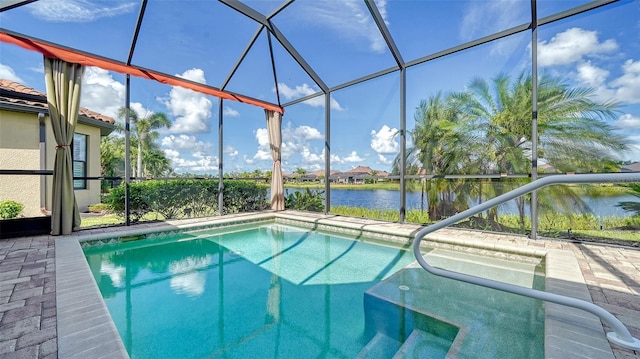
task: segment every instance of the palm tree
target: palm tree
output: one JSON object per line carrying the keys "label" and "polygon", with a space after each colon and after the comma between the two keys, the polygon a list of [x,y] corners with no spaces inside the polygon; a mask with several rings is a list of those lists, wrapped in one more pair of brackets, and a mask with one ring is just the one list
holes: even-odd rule
{"label": "palm tree", "polygon": [[171,165],[171,161],[166,157],[164,153],[155,142],[152,142],[150,148],[147,148],[143,154],[143,158],[144,164],[145,174],[152,177],[157,177],[168,176],[173,174],[173,169]]}
{"label": "palm tree", "polygon": [[[134,110],[130,109],[129,117],[134,126],[134,131],[138,140],[137,143],[137,150],[138,148],[136,167],[137,172],[136,177],[143,177],[143,163],[144,151],[151,148],[152,144],[159,136],[158,129],[171,127],[171,123],[165,113],[155,113],[147,112],[143,118],[140,118],[139,114]],[[117,115],[121,118],[126,118],[126,108],[120,108]]]}
{"label": "palm tree", "polygon": [[[614,161],[612,154],[627,150],[627,142],[623,137],[615,134],[614,128],[605,121],[615,119],[616,102],[598,103],[590,98],[595,90],[586,88],[571,88],[557,78],[542,74],[538,84],[538,119],[539,155],[549,164],[561,172],[595,172],[607,170]],[[487,161],[482,168],[491,169],[500,173],[528,173],[531,166],[531,148],[532,76],[523,72],[513,82],[508,75],[500,74],[493,79],[491,84],[483,79],[475,79],[468,87],[469,97],[465,109],[474,123],[471,127],[475,132],[484,134],[481,148],[488,150],[481,156]],[[586,205],[571,191],[566,187],[553,187],[541,193],[547,193],[547,197],[568,196],[573,200],[554,204],[578,203],[582,209]],[[519,213],[521,227],[524,228],[526,198],[521,197],[515,200]],[[516,181],[512,181],[514,186],[520,185]]]}
{"label": "palm tree", "polygon": [[[538,119],[539,155],[560,172],[574,171],[579,172],[602,171],[608,168],[613,160],[612,153],[620,152],[628,149],[626,140],[621,136],[615,134],[613,127],[605,121],[616,119],[615,110],[617,104],[613,102],[598,103],[591,99],[595,89],[583,88],[571,88],[557,78],[542,74],[538,86]],[[496,166],[495,170],[501,172],[526,173],[530,167],[531,145],[531,106],[532,77],[524,72],[512,83],[508,75],[500,74],[493,79],[492,86],[483,79],[475,79],[468,87],[471,95],[465,109],[473,118],[475,130],[485,134],[485,143],[495,155],[492,165]]]}
{"label": "palm tree", "polygon": [[[416,113],[416,127],[411,133],[415,147],[408,151],[408,168],[421,169],[430,174],[452,174],[529,173],[531,166],[531,147],[532,77],[524,72],[513,81],[509,75],[500,74],[489,82],[484,79],[476,79],[471,82],[467,91],[460,93],[450,93],[444,96],[439,93],[422,102]],[[616,102],[597,103],[591,97],[595,90],[586,88],[571,88],[559,79],[543,74],[538,82],[538,116],[539,156],[559,171],[593,172],[610,170],[614,154],[628,149],[627,141],[621,136],[615,134],[614,128],[606,122],[615,118]],[[439,196],[429,197],[430,217],[432,208],[431,200],[448,200],[452,188],[436,188]],[[516,201],[520,215],[520,224],[524,228],[525,199],[521,198]],[[558,190],[577,199],[573,193],[564,188],[552,187],[556,196]],[[501,193],[496,186],[491,191],[493,195]],[[463,196],[455,188],[456,198]]]}
{"label": "palm tree", "polygon": [[[473,167],[468,165],[471,159],[467,152],[474,142],[467,131],[461,131],[466,114],[460,108],[465,102],[465,95],[453,94],[445,97],[439,92],[426,101],[422,100],[414,116],[416,123],[414,130],[410,132],[414,146],[407,150],[407,174],[445,175],[462,173],[467,169]],[[464,197],[455,193],[464,193],[466,185],[464,180],[431,179],[427,181],[425,189],[427,196],[429,218],[434,221],[469,207]],[[392,172],[398,173],[400,157],[396,157]]]}

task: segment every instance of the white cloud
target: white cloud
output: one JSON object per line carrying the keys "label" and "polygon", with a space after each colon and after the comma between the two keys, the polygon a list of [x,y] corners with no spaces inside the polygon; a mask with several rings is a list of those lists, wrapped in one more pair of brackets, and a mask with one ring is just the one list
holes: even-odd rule
{"label": "white cloud", "polygon": [[[328,28],[337,33],[341,39],[345,39],[357,46],[364,42],[368,43],[368,49],[373,52],[380,53],[387,51],[386,44],[367,8],[363,1],[357,0],[345,0],[341,1],[329,0],[316,0],[310,1],[300,2],[299,10],[302,17],[301,20],[308,24],[316,25]],[[386,0],[377,0],[375,2],[383,19],[388,26],[389,24],[387,17]]]}
{"label": "white cloud", "polygon": [[131,104],[130,102],[130,108],[134,111],[135,111],[137,115],[143,118],[147,118],[152,115],[153,115],[154,112],[145,108],[144,107],[141,103],[136,102],[132,102]]}
{"label": "white cloud", "polygon": [[[169,132],[176,133],[201,133],[209,131],[208,121],[211,116],[212,102],[206,95],[191,90],[176,86],[173,86],[169,94],[169,98],[160,99],[166,106],[171,114],[177,117]],[[186,71],[182,74],[177,74],[176,76],[197,82],[205,84],[206,82],[203,70],[194,68]]]}
{"label": "white cloud", "polygon": [[[295,88],[292,88],[287,85],[283,83],[278,83],[278,88],[279,92],[283,95],[286,100],[291,100],[300,98],[314,94],[319,91],[305,83],[301,85],[295,86]],[[313,107],[324,107],[325,103],[325,97],[321,95],[305,101],[303,103]],[[343,111],[344,109],[337,101],[333,96],[330,101],[330,105],[332,110]]]}
{"label": "white cloud", "polygon": [[29,67],[28,70],[32,71],[37,73],[44,74],[44,69],[43,65],[42,67],[38,66],[40,67]]}
{"label": "white cloud", "polygon": [[226,146],[222,152],[228,155],[232,158],[235,158],[238,154],[239,153],[237,149],[232,146]]}
{"label": "white cloud", "polygon": [[[83,78],[81,98],[81,106],[118,120],[118,110],[125,106],[126,89],[124,84],[114,79],[109,71],[96,67],[86,67]],[[130,108],[136,111],[139,116],[144,116],[154,113],[147,109],[139,102],[130,102]]]}
{"label": "white cloud", "polygon": [[240,115],[240,113],[236,110],[230,107],[226,106],[225,106],[223,111],[223,115],[227,117],[239,117]]}
{"label": "white cloud", "polygon": [[616,126],[622,129],[636,130],[640,131],[640,117],[632,115],[633,114],[625,114],[621,116],[614,122]]}
{"label": "white cloud", "polygon": [[175,172],[179,173],[190,172],[209,172],[218,170],[218,157],[211,154],[213,150],[212,143],[199,140],[193,135],[180,134],[182,135],[173,135],[165,136],[161,141],[165,154],[171,161],[174,168]]}
{"label": "white cloud", "polygon": [[258,149],[256,153],[253,157],[253,160],[272,160],[272,157],[270,153],[269,143],[268,136],[268,132],[266,128],[260,128],[255,131],[255,136],[258,142]]}
{"label": "white cloud", "polygon": [[[316,170],[324,168],[325,162],[325,157],[326,153],[324,148],[318,153],[314,153],[308,148],[303,148],[300,153],[301,159],[299,162],[299,166],[308,170]],[[343,164],[350,161],[346,161],[339,156],[335,154],[331,154],[331,164],[336,165]],[[355,161],[358,157],[356,152],[355,157],[351,157],[348,159]]]}
{"label": "white cloud", "polygon": [[289,137],[299,138],[303,140],[323,140],[325,136],[323,136],[318,129],[308,126],[304,125],[294,128],[291,127],[291,123],[289,123],[288,126],[283,129],[282,134],[284,140]]}
{"label": "white cloud", "polygon": [[577,67],[578,74],[578,78],[582,83],[592,87],[602,86],[609,75],[609,71],[600,68],[591,64],[591,61],[579,63]]}
{"label": "white cloud", "polygon": [[[324,136],[318,129],[304,125],[295,127],[289,122],[282,130],[282,139],[281,156],[283,163],[292,160],[300,167],[308,169],[313,168],[317,169],[319,166],[324,164],[324,147],[318,150],[318,146],[314,146],[311,142],[324,140]],[[245,156],[244,159],[245,163],[252,164],[256,161],[272,161],[268,136],[267,128],[258,128],[255,133],[255,137],[258,143],[258,148],[255,154],[252,158]],[[332,155],[332,160],[341,161],[339,157]]]}
{"label": "white cloud", "polygon": [[557,34],[549,41],[540,41],[538,44],[538,65],[542,67],[544,66],[565,65],[582,61],[586,56],[593,57],[614,51],[619,47],[615,40],[611,39],[600,42],[596,31],[591,31],[579,28],[570,28],[563,32]]}
{"label": "white cloud", "polygon": [[346,163],[359,163],[365,160],[361,157],[357,154],[357,151],[352,151],[349,155],[343,158],[343,162]]}
{"label": "white cloud", "polygon": [[80,105],[89,109],[117,119],[118,109],[125,106],[125,96],[126,90],[125,85],[115,80],[110,73],[106,70],[95,67],[87,67],[84,74],[81,95],[81,101]]}
{"label": "white cloud", "polygon": [[575,77],[582,86],[593,88],[595,90],[594,97],[598,100],[603,102],[612,100],[624,104],[631,104],[640,103],[640,61],[627,60],[621,67],[622,73],[620,76],[609,81],[610,71],[601,68],[588,61],[578,63],[576,69],[577,73]]}
{"label": "white cloud", "polygon": [[378,154],[378,159],[376,163],[384,165],[392,165],[393,161],[392,159],[387,159],[384,155],[380,154]]}
{"label": "white cloud", "polygon": [[164,149],[164,152],[167,158],[171,160],[172,165],[176,173],[195,172],[210,172],[218,170],[218,157],[198,151],[192,153],[190,158],[184,158],[184,155],[179,151],[171,149]]}
{"label": "white cloud", "polygon": [[213,147],[211,143],[197,140],[195,136],[191,135],[182,134],[180,135],[173,135],[165,136],[161,141],[162,146],[167,148],[184,150],[210,151]]}
{"label": "white cloud", "polygon": [[395,154],[399,152],[399,144],[396,137],[398,130],[394,128],[392,129],[386,125],[383,125],[379,131],[371,130],[371,143],[370,145],[373,150],[379,154]]}
{"label": "white cloud", "polygon": [[115,1],[111,1],[107,3],[110,6],[96,6],[99,4],[84,0],[42,0],[26,5],[25,8],[29,9],[33,16],[43,20],[54,22],[90,22],[101,18],[117,16],[135,11],[137,7],[135,2]]}
{"label": "white cloud", "polygon": [[301,153],[300,154],[302,158],[302,163],[306,165],[320,164],[324,164],[325,157],[324,148],[319,154],[313,153],[311,152],[309,148],[303,148]]}
{"label": "white cloud", "polygon": [[243,155],[243,159],[245,163],[251,165],[255,163],[255,160],[251,158],[246,155]]}
{"label": "white cloud", "polygon": [[19,83],[24,84],[24,81],[20,78],[10,66],[0,63],[0,79],[4,79],[12,81]]}
{"label": "white cloud", "polygon": [[[324,137],[318,129],[304,125],[293,128],[290,122],[282,130],[282,139],[283,143],[282,148],[282,159],[288,159],[296,154],[305,152],[305,150],[311,152],[311,141],[316,141],[323,140]],[[267,147],[268,145],[268,139],[267,141]]]}
{"label": "white cloud", "polygon": [[640,60],[634,61],[629,59],[622,65],[623,71],[623,75],[610,83],[611,86],[615,88],[615,99],[622,102],[633,103],[640,103]]}
{"label": "white cloud", "polygon": [[[281,156],[283,161],[288,159],[298,154],[305,156],[312,162],[317,160],[313,156],[311,141],[324,140],[324,135],[317,129],[306,125],[295,127],[289,122],[282,130],[282,139]],[[257,153],[253,156],[253,160],[272,160],[268,136],[268,132],[266,128],[258,128],[255,133],[255,137],[258,143]]]}

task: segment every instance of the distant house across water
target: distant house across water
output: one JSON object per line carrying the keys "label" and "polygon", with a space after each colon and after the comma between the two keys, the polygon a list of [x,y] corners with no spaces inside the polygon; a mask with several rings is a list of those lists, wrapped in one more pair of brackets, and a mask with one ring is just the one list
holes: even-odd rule
{"label": "distant house across water", "polygon": [[[336,170],[330,171],[329,182],[337,184],[364,184],[367,180],[376,182],[385,181],[390,174],[389,172],[379,170],[375,170],[366,166],[359,166],[347,171],[343,172]],[[317,182],[324,183],[325,175],[325,169],[320,169],[303,175],[289,174],[283,174],[284,181],[305,182]]]}
{"label": "distant house across water", "polygon": [[625,165],[621,167],[621,172],[640,172],[640,162],[635,162],[628,165]]}

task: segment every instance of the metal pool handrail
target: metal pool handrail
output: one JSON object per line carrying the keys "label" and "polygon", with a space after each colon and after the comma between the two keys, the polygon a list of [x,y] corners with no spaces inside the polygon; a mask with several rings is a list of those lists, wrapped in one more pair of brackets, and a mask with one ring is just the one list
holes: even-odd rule
{"label": "metal pool handrail", "polygon": [[570,297],[533,289],[487,279],[430,266],[420,252],[420,244],[423,238],[428,234],[500,204],[549,185],[556,184],[584,183],[623,182],[640,182],[640,173],[618,173],[616,174],[595,174],[555,175],[542,178],[522,186],[432,225],[425,227],[416,234],[413,244],[414,254],[419,264],[427,271],[432,274],[478,285],[503,291],[559,304],[585,310],[597,316],[614,331],[607,333],[608,340],[623,347],[634,350],[640,350],[640,340],[633,337],[624,324],[613,315],[604,309],[590,302]]}

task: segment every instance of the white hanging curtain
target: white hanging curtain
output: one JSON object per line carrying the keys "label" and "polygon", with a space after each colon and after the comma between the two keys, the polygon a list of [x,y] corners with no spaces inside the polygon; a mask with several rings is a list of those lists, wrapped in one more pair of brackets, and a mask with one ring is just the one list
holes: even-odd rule
{"label": "white hanging curtain", "polygon": [[281,164],[281,147],[282,143],[281,132],[282,114],[271,110],[265,110],[270,148],[271,154],[274,162],[273,164],[271,190],[271,209],[278,211],[284,210],[284,194],[282,173]]}
{"label": "white hanging curtain", "polygon": [[51,235],[63,235],[79,229],[81,220],[74,192],[73,177],[73,166],[71,146],[78,117],[82,78],[84,70],[83,65],[68,63],[58,59],[53,59],[44,57],[45,79],[49,114],[55,139],[57,144],[56,148],[53,175],[53,193],[51,215]]}

